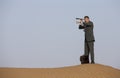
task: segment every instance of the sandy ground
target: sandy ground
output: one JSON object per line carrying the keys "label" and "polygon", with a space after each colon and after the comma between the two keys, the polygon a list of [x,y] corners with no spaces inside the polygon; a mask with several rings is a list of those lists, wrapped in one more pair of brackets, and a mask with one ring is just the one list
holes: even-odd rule
{"label": "sandy ground", "polygon": [[113,68],[111,67],[98,64],[83,64],[85,65],[80,65],[67,67],[57,68],[0,68],[0,78],[120,78],[120,70],[118,69]]}

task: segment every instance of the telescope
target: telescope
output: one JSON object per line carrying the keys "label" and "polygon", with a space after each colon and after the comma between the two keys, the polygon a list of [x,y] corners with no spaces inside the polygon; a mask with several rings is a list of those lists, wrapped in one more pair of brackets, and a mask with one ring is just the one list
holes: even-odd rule
{"label": "telescope", "polygon": [[82,23],[84,19],[82,18],[76,18],[76,24],[78,24]]}
{"label": "telescope", "polygon": [[85,20],[82,18],[76,18],[76,20]]}

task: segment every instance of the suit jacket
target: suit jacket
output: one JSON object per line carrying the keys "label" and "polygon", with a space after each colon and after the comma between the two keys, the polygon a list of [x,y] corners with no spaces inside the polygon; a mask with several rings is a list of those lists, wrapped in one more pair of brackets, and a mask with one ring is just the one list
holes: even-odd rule
{"label": "suit jacket", "polygon": [[94,43],[95,40],[93,30],[93,26],[94,28],[93,22],[89,21],[91,22],[85,23],[84,21],[83,26],[81,25],[79,25],[79,29],[84,29],[85,35],[85,41],[89,42],[93,41]]}

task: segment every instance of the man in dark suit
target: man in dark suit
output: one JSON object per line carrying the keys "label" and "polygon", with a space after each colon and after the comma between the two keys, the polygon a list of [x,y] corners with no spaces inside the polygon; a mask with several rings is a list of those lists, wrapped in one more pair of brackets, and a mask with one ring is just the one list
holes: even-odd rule
{"label": "man in dark suit", "polygon": [[85,43],[84,52],[86,56],[89,56],[90,53],[91,56],[91,63],[94,64],[95,63],[94,58],[94,44],[95,40],[93,30],[94,26],[92,20],[91,22],[88,16],[85,16],[84,19],[84,23],[83,20],[80,20],[80,21],[79,29],[84,29],[85,35]]}

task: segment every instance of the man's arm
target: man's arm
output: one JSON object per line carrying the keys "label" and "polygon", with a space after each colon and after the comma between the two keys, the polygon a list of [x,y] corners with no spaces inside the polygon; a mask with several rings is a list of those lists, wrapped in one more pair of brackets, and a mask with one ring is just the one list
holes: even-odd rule
{"label": "man's arm", "polygon": [[79,29],[84,29],[85,27],[86,26],[79,25]]}
{"label": "man's arm", "polygon": [[85,24],[82,20],[81,23],[79,25],[79,29],[84,29],[85,28]]}
{"label": "man's arm", "polygon": [[88,24],[83,23],[83,25],[79,25],[79,29],[83,29],[87,27],[93,27],[93,23],[91,22]]}

